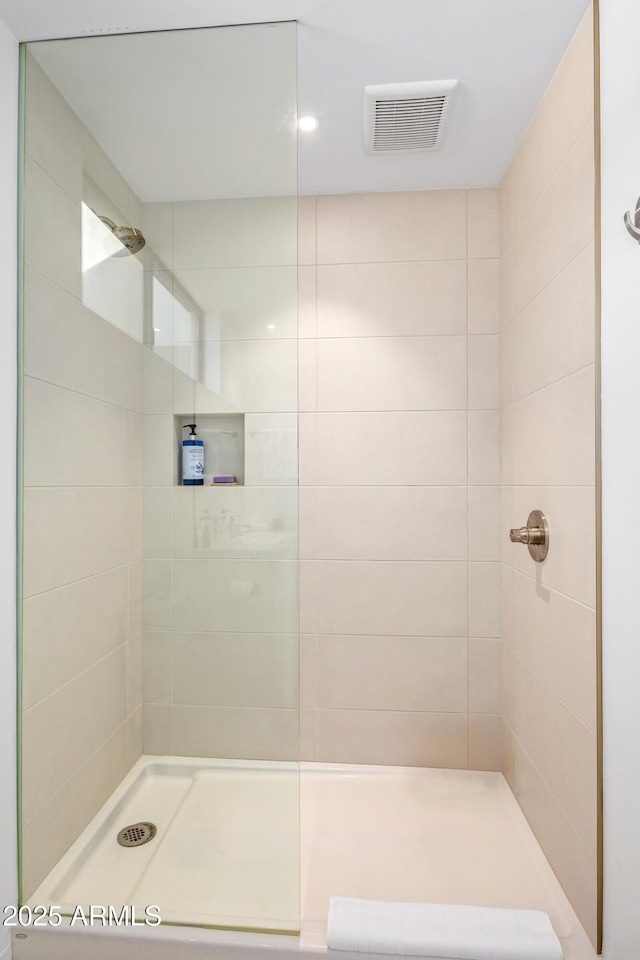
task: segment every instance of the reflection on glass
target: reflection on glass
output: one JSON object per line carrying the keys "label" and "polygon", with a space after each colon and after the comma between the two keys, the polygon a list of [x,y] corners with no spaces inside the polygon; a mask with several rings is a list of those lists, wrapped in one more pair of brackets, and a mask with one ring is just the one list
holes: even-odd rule
{"label": "reflection on glass", "polygon": [[[289,931],[299,929],[298,823],[297,232],[295,113],[295,24],[30,43],[27,55],[27,143],[26,340],[26,418],[24,630],[23,636],[22,881],[24,899],[72,911],[75,903],[160,904],[163,921]],[[203,486],[183,486],[180,465],[184,423],[196,423],[206,463]],[[115,842],[114,830],[140,818],[157,823],[156,837],[132,856]],[[129,63],[136,62],[145,82],[131,87]],[[258,89],[245,81],[248,67],[264,78]],[[56,441],[40,446],[33,439],[45,436]]]}

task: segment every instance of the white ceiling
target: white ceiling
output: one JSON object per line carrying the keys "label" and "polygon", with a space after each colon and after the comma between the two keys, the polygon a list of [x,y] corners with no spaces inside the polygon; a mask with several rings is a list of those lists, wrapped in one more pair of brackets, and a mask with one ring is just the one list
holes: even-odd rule
{"label": "white ceiling", "polygon": [[[314,135],[299,135],[299,193],[310,194],[444,188],[498,184],[590,0],[215,0],[93,0],[0,0],[0,16],[20,40],[293,19],[298,19],[298,111],[320,115],[321,127]],[[215,126],[225,110],[217,100],[199,97],[204,74],[189,84],[189,73],[203,58],[171,59],[158,59],[151,42],[130,37],[99,42],[103,54],[80,53],[85,44],[69,45],[56,67],[57,82],[85,123],[143,199],[193,198],[206,182],[211,191],[211,164],[221,159],[220,135]],[[227,117],[241,117],[229,99],[241,88],[279,103],[279,139],[253,127],[240,134],[242,162],[225,160],[215,179],[215,196],[264,195],[289,192],[286,121],[288,57],[281,47],[277,67],[265,65],[277,48],[276,30],[261,30],[258,40],[248,38],[249,56],[239,73],[240,40],[236,57],[224,57],[223,48],[238,31],[226,31],[210,41],[219,52],[208,65],[236,69],[232,83],[225,82]],[[448,137],[441,151],[414,155],[368,157],[362,148],[362,92],[366,84],[456,78],[461,82]],[[181,162],[168,163],[163,177],[153,171],[172,155],[170,144],[179,142]],[[178,88],[180,77],[186,80],[184,91]]]}
{"label": "white ceiling", "polygon": [[197,29],[62,40],[31,44],[30,51],[142,201],[185,200],[249,196],[284,196],[296,193],[296,24],[286,23],[197,30]]}

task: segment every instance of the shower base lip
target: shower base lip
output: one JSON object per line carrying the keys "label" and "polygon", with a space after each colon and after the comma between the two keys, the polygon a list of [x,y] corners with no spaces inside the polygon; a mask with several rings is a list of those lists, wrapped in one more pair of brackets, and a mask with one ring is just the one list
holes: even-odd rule
{"label": "shower base lip", "polygon": [[[285,763],[148,756],[140,759],[78,840],[49,875],[28,903],[61,903],[56,897],[69,882],[74,901],[101,903],[105,900],[78,895],[85,879],[77,867],[93,855],[99,862],[99,828],[115,837],[123,815],[133,812],[127,805],[143,783],[164,788],[171,782],[176,809],[181,809],[180,792],[189,778],[216,778],[222,771],[249,777],[252,795],[268,773],[293,785],[296,800],[285,821],[289,826],[299,798],[301,815],[300,852],[300,910],[289,913],[289,924],[258,925],[255,917],[244,925],[237,914],[231,923],[212,922],[211,917],[162,912],[163,925],[151,927],[71,927],[67,916],[57,928],[41,926],[13,930],[14,960],[158,960],[260,960],[268,950],[270,960],[315,960],[326,955],[326,914],[330,894],[376,899],[474,903],[486,906],[521,906],[548,911],[562,943],[565,960],[592,960],[597,956],[501,773],[319,763],[300,763]],[[162,817],[137,813],[125,822],[143,819],[157,820],[160,830]],[[146,855],[153,842],[123,854]],[[298,852],[295,848],[295,893],[298,897]],[[121,885],[116,903],[129,902]],[[340,960],[340,955],[332,951],[332,960]]]}

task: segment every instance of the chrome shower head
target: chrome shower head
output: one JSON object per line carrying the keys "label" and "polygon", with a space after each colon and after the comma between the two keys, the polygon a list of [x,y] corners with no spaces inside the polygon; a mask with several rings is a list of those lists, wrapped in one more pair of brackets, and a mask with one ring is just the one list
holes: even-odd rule
{"label": "chrome shower head", "polygon": [[121,257],[138,253],[145,245],[146,241],[141,231],[135,228],[128,226],[117,226],[110,218],[103,216],[99,216],[99,219],[107,226],[122,245],[123,249],[113,254],[114,257]]}

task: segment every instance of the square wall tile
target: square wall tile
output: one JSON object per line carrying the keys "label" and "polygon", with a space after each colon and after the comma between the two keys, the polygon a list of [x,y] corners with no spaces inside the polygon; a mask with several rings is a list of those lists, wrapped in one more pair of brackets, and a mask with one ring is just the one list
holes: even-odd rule
{"label": "square wall tile", "polygon": [[[102,806],[105,798],[113,792],[126,774],[128,769],[126,724],[122,724],[54,795],[29,819],[22,826],[22,867],[23,897],[29,898]],[[50,829],[55,823],[55,830]]]}
{"label": "square wall tile", "polygon": [[[390,337],[325,339],[318,342],[318,411],[412,410],[458,410],[466,408],[466,343],[464,337]],[[499,373],[495,363],[495,377]]]}
{"label": "square wall tile", "polygon": [[315,634],[317,630],[318,575],[317,560],[302,560],[299,565],[299,625],[301,634]]}
{"label": "square wall tile", "polygon": [[300,761],[312,762],[317,761],[317,711],[314,709],[302,709],[300,712]]}
{"label": "square wall tile", "polygon": [[[298,269],[295,265],[281,266],[265,266],[178,270],[167,278],[188,294],[197,304],[201,315],[197,327],[192,328],[193,338],[202,341],[211,341],[251,339],[263,340],[293,338],[297,336]],[[178,322],[180,307],[174,304],[173,339],[177,342],[184,338],[179,335]]]}
{"label": "square wall tile", "polygon": [[514,486],[510,527],[523,525],[533,504],[538,504],[548,520],[553,546],[543,564],[535,564],[526,549],[517,550],[518,544],[511,545],[510,563],[516,569],[535,578],[539,584],[552,588],[592,608],[596,607],[596,496],[595,487],[584,486],[574,487],[542,487]]}
{"label": "square wall tile", "polygon": [[144,556],[148,558],[171,558],[173,554],[172,517],[174,488],[168,487],[160,487],[146,486],[144,490],[143,503],[143,542]]}
{"label": "square wall tile", "polygon": [[319,264],[388,261],[465,259],[466,253],[466,192],[459,190],[404,192],[317,197],[317,256]]}
{"label": "square wall tile", "polygon": [[23,713],[23,815],[25,820],[31,816],[67,782],[89,758],[125,721],[127,688],[125,647],[120,647],[72,681]]}
{"label": "square wall tile", "polygon": [[145,754],[154,755],[173,755],[173,751],[171,735],[171,706],[167,704],[145,703],[143,710],[143,748]]}
{"label": "square wall tile", "polygon": [[325,709],[418,711],[464,713],[467,707],[467,638],[351,636],[320,635],[317,640],[318,674],[318,706]]}
{"label": "square wall tile", "polygon": [[143,562],[142,593],[142,628],[153,630],[171,630],[173,614],[173,560],[167,559],[145,558]]}
{"label": "square wall tile", "polygon": [[127,716],[131,715],[142,706],[143,698],[143,656],[142,633],[130,640],[127,645]]}
{"label": "square wall tile", "polygon": [[173,416],[169,415],[145,415],[143,419],[143,477],[145,486],[172,486],[174,482],[177,468],[178,452]]}
{"label": "square wall tile", "polygon": [[300,704],[302,712],[316,707],[318,702],[318,674],[317,639],[316,635],[300,634]]}
{"label": "square wall tile", "polygon": [[460,484],[466,482],[466,440],[467,414],[462,411],[397,411],[399,412],[324,413],[317,416],[317,483],[330,486],[339,477],[341,483],[358,486],[407,484],[428,485]]}
{"label": "square wall tile", "polygon": [[[510,462],[508,466],[512,483],[517,485],[540,486],[554,485],[565,486],[593,485],[595,480],[595,366],[591,365],[519,401],[504,411],[506,442],[503,446],[503,453]],[[531,457],[530,438],[534,435],[545,437],[545,457]]]}
{"label": "square wall tile", "polygon": [[496,188],[471,189],[467,190],[468,209],[468,259],[487,258],[495,258],[500,256],[500,190]]}
{"label": "square wall tile", "polygon": [[298,488],[299,500],[299,555],[302,560],[312,560],[317,557],[318,547],[318,528],[317,487],[302,486]]}
{"label": "square wall tile", "polygon": [[468,418],[468,483],[475,485],[491,485],[500,483],[501,451],[501,415],[500,411],[469,411]]}
{"label": "square wall tile", "polygon": [[537,199],[594,115],[593,8],[589,7],[546,92],[521,143],[501,188],[501,213],[502,243],[503,249],[518,229]]}
{"label": "square wall tile", "polygon": [[316,324],[317,302],[316,266],[300,265],[298,269],[298,335],[301,339],[310,338],[315,338],[317,330]]}
{"label": "square wall tile", "polygon": [[25,515],[24,530],[25,557],[24,564],[24,596],[29,596],[127,563],[129,539],[128,522],[128,489],[123,487],[33,487],[25,489],[24,500]]}
{"label": "square wall tile", "polygon": [[501,525],[501,488],[496,485],[491,486],[468,486],[468,554],[469,560],[482,561],[497,561],[501,559],[501,536],[503,529]]}
{"label": "square wall tile", "polygon": [[142,636],[143,652],[143,695],[145,703],[157,703],[170,702],[172,698],[172,632],[161,632],[145,631]]}
{"label": "square wall tile", "polygon": [[466,287],[465,264],[462,260],[434,260],[434,261],[331,264],[318,266],[318,337],[351,337],[452,335],[466,333]]}
{"label": "square wall tile", "polygon": [[596,859],[588,848],[520,744],[514,740],[514,793],[545,852],[557,876],[593,943],[596,939],[597,913],[597,866]]}
{"label": "square wall tile", "polygon": [[428,766],[459,769],[467,767],[467,729],[466,716],[462,714],[415,713],[388,711],[336,710],[319,710],[317,714],[318,728],[318,759],[323,762],[383,764],[410,766]]}
{"label": "square wall tile", "polygon": [[259,709],[177,705],[172,708],[173,746],[176,755],[244,759],[297,761],[299,756],[299,723],[297,710]]}
{"label": "square wall tile", "polygon": [[499,714],[502,708],[502,641],[498,638],[469,638],[469,714]]}
{"label": "square wall tile", "polygon": [[347,560],[465,560],[467,553],[467,492],[464,486],[398,486],[330,486],[317,488],[317,554],[320,559]]}
{"label": "square wall tile", "polygon": [[553,794],[594,857],[597,851],[597,738],[595,733],[584,725],[538,678],[531,675],[528,690],[528,705],[531,721],[528,726],[528,737],[523,746]]}
{"label": "square wall tile", "polygon": [[296,339],[283,340],[231,340],[202,344],[206,370],[211,350],[219,364],[219,372],[210,383],[206,372],[204,376],[205,385],[223,397],[231,405],[246,413],[263,412],[295,412],[298,407],[298,356]]}
{"label": "square wall tile", "polygon": [[[595,332],[595,246],[591,243],[552,280],[504,330],[501,345],[501,382],[504,404],[508,405],[583,368],[594,361],[596,345]],[[534,353],[537,359],[535,363],[527,362]]]}
{"label": "square wall tile", "polygon": [[594,127],[590,122],[536,201],[525,221],[504,252],[501,273],[503,307],[507,321],[518,315],[544,287],[593,241],[595,229],[594,174]]}
{"label": "square wall tile", "polygon": [[468,401],[469,409],[479,409],[484,410],[500,408],[500,354],[499,337],[495,335],[489,335],[479,336],[475,335],[468,338]]}
{"label": "square wall tile", "polygon": [[78,298],[81,299],[81,214],[79,204],[75,202],[35,163],[27,156],[25,163],[25,262]]}
{"label": "square wall tile", "polygon": [[469,563],[469,637],[500,637],[501,633],[500,616],[500,605],[501,569],[499,563]]}
{"label": "square wall tile", "polygon": [[509,583],[512,596],[511,611],[512,627],[503,633],[512,649],[592,730],[596,730],[596,611],[554,590],[545,587],[529,576],[513,571]]}
{"label": "square wall tile", "polygon": [[132,767],[143,754],[143,705],[140,705],[127,719],[126,725],[127,731],[127,760],[128,770]]}
{"label": "square wall tile", "polygon": [[469,769],[478,770],[501,771],[502,767],[502,717],[498,715],[469,715]]}
{"label": "square wall tile", "polygon": [[397,635],[412,636],[458,637],[465,636],[467,627],[465,606],[467,571],[465,563],[434,563],[335,561],[319,561],[318,566],[318,633],[375,635],[392,636]]}
{"label": "square wall tile", "polygon": [[500,330],[500,259],[487,259],[469,260],[467,264],[468,299],[468,333],[472,335],[485,334],[497,334]]}
{"label": "square wall tile", "polygon": [[[173,625],[175,630],[183,632],[207,632],[296,634],[298,626],[298,569],[296,561],[278,560],[196,560],[173,560],[173,582],[174,598]],[[148,561],[157,564],[165,561]]]}
{"label": "square wall tile", "polygon": [[73,200],[79,203],[82,197],[82,148],[83,140],[81,123],[32,55],[28,53],[26,59],[26,94],[28,108],[25,112],[25,151]]}
{"label": "square wall tile", "polygon": [[23,696],[22,705],[25,710],[56,690],[126,642],[128,633],[128,579],[126,566],[122,566],[25,599],[23,606]]}
{"label": "square wall tile", "polygon": [[132,344],[128,336],[88,309],[72,294],[28,265],[25,270],[24,362],[26,375],[122,406],[133,409],[128,368]]}
{"label": "square wall tile", "polygon": [[[127,409],[27,376],[24,380],[24,484],[28,486],[125,486],[129,476],[128,443],[128,416]],[[81,456],[77,447],[81,437]]]}
{"label": "square wall tile", "polygon": [[299,196],[297,202],[298,217],[297,221],[298,237],[298,262],[302,265],[315,265],[316,259],[316,198],[312,196]]}
{"label": "square wall tile", "polygon": [[[305,463],[307,471],[311,469],[311,455],[313,450],[312,431],[314,414],[276,413],[252,413],[245,416],[245,481],[246,485],[271,486],[295,486],[298,481],[298,423],[300,428],[300,470]],[[301,472],[300,482],[309,482]]]}
{"label": "square wall tile", "polygon": [[175,633],[173,640],[173,704],[240,707],[269,707],[298,709],[299,660],[298,639],[295,635],[185,633]]}
{"label": "square wall tile", "polygon": [[298,368],[297,372],[298,394],[298,400],[297,409],[304,412],[315,412],[317,405],[317,377],[316,373],[317,359],[317,348],[316,341],[311,339],[300,339],[298,343]]}

